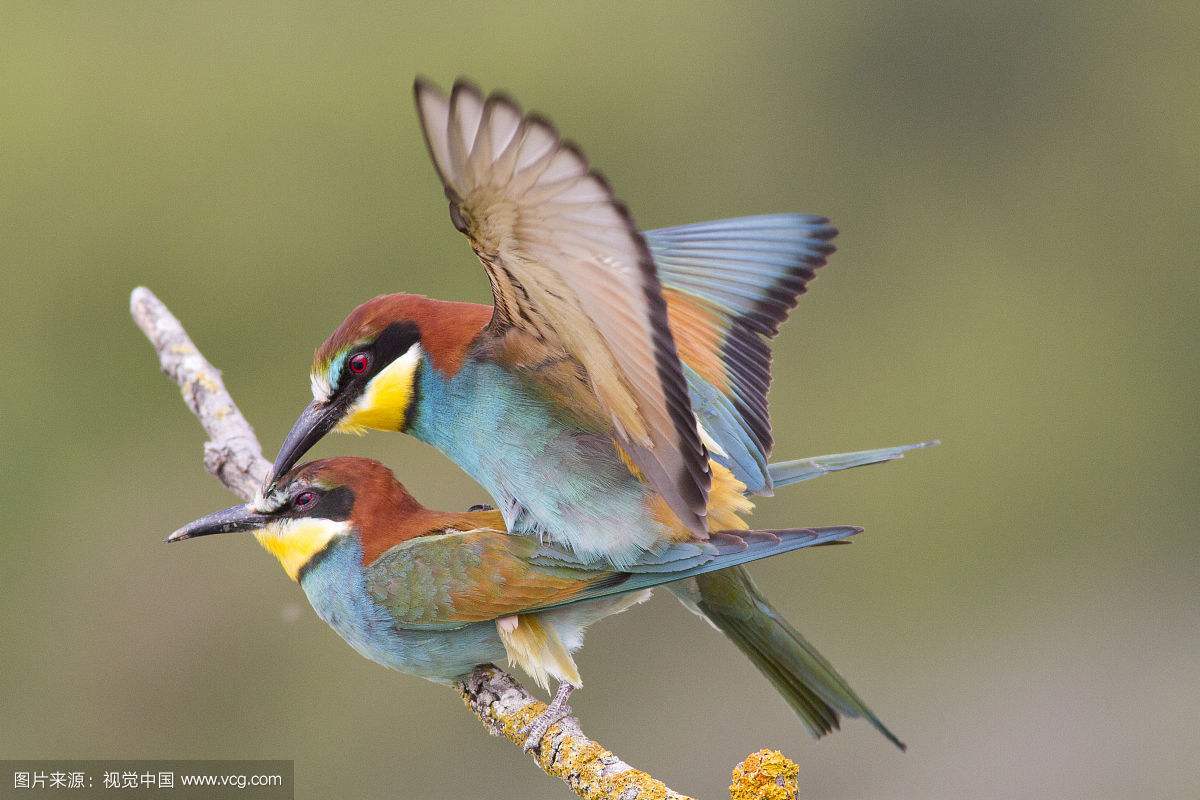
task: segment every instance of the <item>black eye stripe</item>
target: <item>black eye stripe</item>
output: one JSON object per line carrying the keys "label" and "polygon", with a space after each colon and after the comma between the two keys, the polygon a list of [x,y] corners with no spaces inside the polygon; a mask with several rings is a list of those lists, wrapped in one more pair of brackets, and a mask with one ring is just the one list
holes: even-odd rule
{"label": "black eye stripe", "polygon": [[[386,327],[371,344],[353,349],[347,356],[337,377],[337,392],[347,391],[356,396],[370,379],[385,368],[393,361],[408,351],[411,346],[419,341],[419,329],[413,322],[396,322]],[[358,374],[352,370],[350,362],[359,353],[369,354],[369,362],[366,370]]]}
{"label": "black eye stripe", "polygon": [[384,329],[376,339],[371,349],[375,355],[372,372],[382,368],[407,352],[411,346],[419,341],[419,329],[413,322],[398,322],[391,324]]}
{"label": "black eye stripe", "polygon": [[[292,501],[281,516],[296,518],[322,518],[337,521],[349,520],[354,502],[354,493],[349,487],[341,486],[327,491],[316,487],[305,488],[292,496]],[[294,505],[297,498],[310,492],[316,495],[316,501],[308,507],[298,508]]]}

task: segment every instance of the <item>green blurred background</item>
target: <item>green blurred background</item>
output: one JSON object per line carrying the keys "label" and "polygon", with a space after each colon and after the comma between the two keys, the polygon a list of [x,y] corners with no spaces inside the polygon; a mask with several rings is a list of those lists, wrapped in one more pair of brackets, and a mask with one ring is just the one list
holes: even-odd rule
{"label": "green blurred background", "polygon": [[[588,684],[575,703],[589,733],[681,791],[723,797],[730,767],[758,746],[781,747],[801,764],[802,798],[1196,798],[1200,792],[1200,550],[1197,546],[1197,401],[1200,5],[1123,3],[636,5],[0,4],[0,267],[3,271],[0,410],[5,557],[0,562],[0,753],[5,757],[295,758],[300,797],[563,797],[565,792],[507,744],[487,737],[449,690],[389,672],[358,656],[310,613],[301,592],[249,538],[163,547],[165,532],[232,499],[201,469],[201,433],[126,313],[130,288],[148,284],[183,319],[273,453],[307,395],[310,351],[357,301],[395,289],[487,302],[487,281],[449,219],[409,101],[415,73],[448,83],[462,73],[550,115],[604,170],[644,228],[781,209],[829,213],[842,230],[837,253],[778,340],[773,407],[780,458],[942,437],[944,446],[896,463],[807,483],[760,504],[758,525],[860,523],[868,530],[853,546],[780,558],[753,568],[763,587],[911,746],[901,755],[861,721],[817,744],[734,648],[667,596],[595,628],[580,659]],[[316,451],[383,457],[428,505],[459,508],[486,498],[441,456],[406,437],[328,438]]]}

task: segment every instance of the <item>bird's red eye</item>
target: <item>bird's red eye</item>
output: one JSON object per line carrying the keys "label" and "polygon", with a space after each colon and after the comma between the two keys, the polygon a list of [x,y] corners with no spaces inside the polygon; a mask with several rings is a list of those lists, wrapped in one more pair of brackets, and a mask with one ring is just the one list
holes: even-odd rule
{"label": "bird's red eye", "polygon": [[296,509],[303,510],[309,508],[315,504],[317,497],[316,493],[311,491],[305,491],[298,494],[293,500],[293,504]]}
{"label": "bird's red eye", "polygon": [[350,372],[356,375],[361,375],[367,372],[370,366],[371,360],[369,353],[360,352],[355,354],[349,359],[348,364]]}

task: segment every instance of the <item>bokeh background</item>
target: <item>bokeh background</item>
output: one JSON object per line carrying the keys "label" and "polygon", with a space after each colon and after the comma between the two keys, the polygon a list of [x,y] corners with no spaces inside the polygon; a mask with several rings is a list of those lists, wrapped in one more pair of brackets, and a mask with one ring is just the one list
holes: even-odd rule
{"label": "bokeh background", "polygon": [[[803,798],[1194,798],[1200,795],[1200,576],[1197,401],[1200,7],[1194,3],[533,4],[76,4],[0,3],[0,236],[4,556],[0,562],[0,747],[3,757],[295,758],[300,798],[564,797],[564,791],[505,743],[486,737],[449,690],[389,672],[359,657],[312,615],[300,591],[249,538],[164,547],[163,534],[231,499],[201,468],[201,433],[126,313],[130,288],[148,284],[183,319],[273,453],[307,395],[310,351],[357,301],[389,290],[488,301],[487,283],[447,214],[410,105],[411,78],[470,76],[550,115],[607,174],[644,228],[781,209],[829,213],[841,228],[840,248],[778,339],[773,407],[780,458],[942,437],[944,445],[892,464],[809,482],[761,503],[759,525],[859,523],[868,530],[852,547],[785,557],[752,568],[763,587],[911,746],[901,755],[861,721],[815,743],[747,661],[668,596],[595,628],[580,659],[588,683],[574,704],[591,734],[676,788],[710,798],[724,796],[730,766],[759,746],[781,747],[800,763]],[[384,458],[428,505],[457,508],[486,498],[437,453],[403,436],[326,439],[317,454],[355,453]]]}

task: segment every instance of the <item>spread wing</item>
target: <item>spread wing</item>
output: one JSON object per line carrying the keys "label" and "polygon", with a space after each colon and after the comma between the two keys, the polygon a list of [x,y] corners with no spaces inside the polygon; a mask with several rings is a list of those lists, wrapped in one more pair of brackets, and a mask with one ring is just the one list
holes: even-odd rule
{"label": "spread wing", "polygon": [[643,234],[653,254],[668,306],[669,317],[692,394],[692,406],[703,427],[725,453],[717,455],[753,493],[771,493],[772,485],[766,462],[773,443],[766,395],[771,382],[771,341],[802,293],[835,248],[831,242],[837,232],[824,217],[796,214],[776,214],[714,221],[649,231]]}
{"label": "spread wing", "polygon": [[652,256],[625,208],[575,145],[563,141],[550,123],[534,115],[525,115],[513,101],[496,93],[485,99],[475,86],[459,81],[448,98],[433,86],[419,79],[415,86],[416,102],[428,148],[446,190],[453,224],[468,237],[490,278],[495,306],[492,327],[497,334],[515,328],[581,363],[594,392],[613,422],[617,440],[644,476],[688,527],[703,537],[709,484],[708,455],[700,439]]}
{"label": "spread wing", "polygon": [[557,565],[538,565],[530,562],[539,548],[536,540],[486,529],[418,537],[398,544],[385,551],[365,569],[365,585],[369,595],[388,610],[399,627],[421,629],[450,629],[565,602],[591,587],[611,585],[624,579],[623,574]]}

